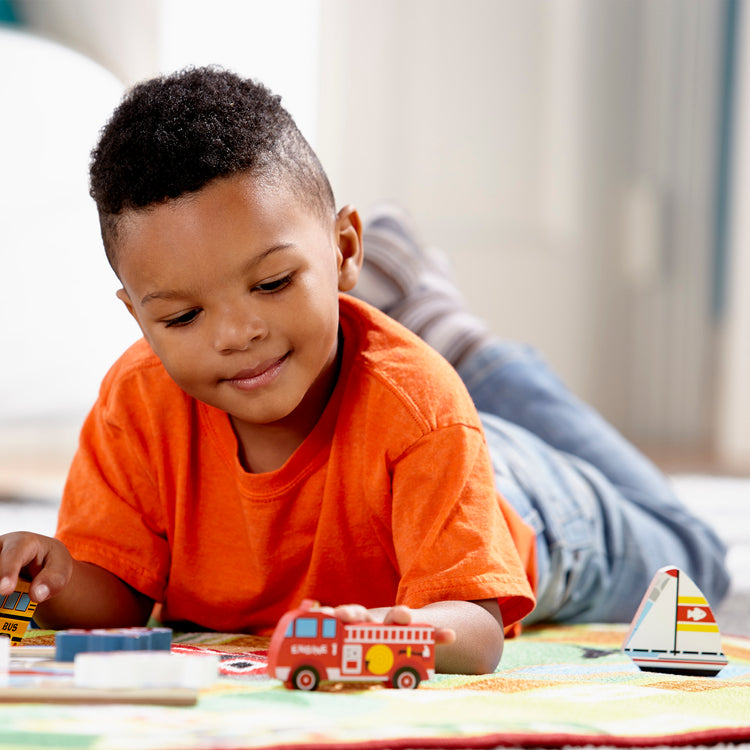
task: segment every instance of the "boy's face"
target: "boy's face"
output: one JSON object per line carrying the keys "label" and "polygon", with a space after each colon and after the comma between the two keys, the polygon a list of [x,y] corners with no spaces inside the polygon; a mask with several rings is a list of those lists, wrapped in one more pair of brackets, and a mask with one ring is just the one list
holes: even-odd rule
{"label": "boy's face", "polygon": [[361,265],[361,226],[356,212],[348,206],[327,222],[305,207],[283,186],[269,187],[247,173],[211,182],[197,193],[123,216],[118,233],[119,276],[124,287],[118,294],[138,322],[142,332],[174,381],[188,394],[229,414],[240,434],[243,426],[276,424],[307,433],[322,412],[335,380],[338,330],[338,292],[353,288]]}

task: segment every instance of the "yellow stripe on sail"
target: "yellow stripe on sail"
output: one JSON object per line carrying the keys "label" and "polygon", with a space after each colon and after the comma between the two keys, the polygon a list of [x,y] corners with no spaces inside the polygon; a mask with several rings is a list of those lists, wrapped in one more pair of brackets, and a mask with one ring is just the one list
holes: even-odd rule
{"label": "yellow stripe on sail", "polygon": [[678,599],[678,605],[699,605],[708,606],[708,603],[705,597],[699,596],[679,596]]}
{"label": "yellow stripe on sail", "polygon": [[678,622],[676,626],[677,631],[709,632],[719,632],[719,626],[715,623],[690,623]]}

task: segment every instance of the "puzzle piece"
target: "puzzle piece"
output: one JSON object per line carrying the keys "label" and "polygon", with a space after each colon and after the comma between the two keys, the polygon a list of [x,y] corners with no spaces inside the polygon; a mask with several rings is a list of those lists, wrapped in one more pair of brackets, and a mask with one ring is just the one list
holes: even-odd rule
{"label": "puzzle piece", "polygon": [[55,636],[55,661],[72,662],[77,654],[86,652],[147,651],[171,651],[172,630],[168,628],[117,628],[113,629],[72,629],[58,632]]}
{"label": "puzzle piece", "polygon": [[79,653],[75,658],[74,685],[78,688],[125,689],[149,689],[182,688],[199,689],[210,686],[218,678],[220,659],[218,654],[192,655],[179,655],[163,652],[151,653],[118,651],[113,653]]}

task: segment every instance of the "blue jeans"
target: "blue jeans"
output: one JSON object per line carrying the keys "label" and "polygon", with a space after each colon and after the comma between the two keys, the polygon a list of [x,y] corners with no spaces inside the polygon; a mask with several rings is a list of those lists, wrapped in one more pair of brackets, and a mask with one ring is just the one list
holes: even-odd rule
{"label": "blue jeans", "polygon": [[630,622],[654,574],[665,565],[677,566],[693,579],[713,605],[717,605],[728,589],[729,579],[724,562],[726,548],[710,528],[694,516],[677,499],[666,477],[592,409],[572,395],[529,346],[498,341],[481,349],[457,368],[481,415],[495,471],[498,490],[536,531],[539,575],[537,608],[525,621]]}

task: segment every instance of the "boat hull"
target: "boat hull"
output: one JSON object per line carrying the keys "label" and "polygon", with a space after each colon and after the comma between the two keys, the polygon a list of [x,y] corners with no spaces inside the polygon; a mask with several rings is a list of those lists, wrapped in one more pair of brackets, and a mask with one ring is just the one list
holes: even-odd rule
{"label": "boat hull", "polygon": [[646,653],[640,652],[636,653],[626,648],[625,651],[634,663],[641,671],[677,674],[689,676],[716,676],[727,664],[726,656],[713,654],[704,657],[694,654],[665,654],[656,652]]}

